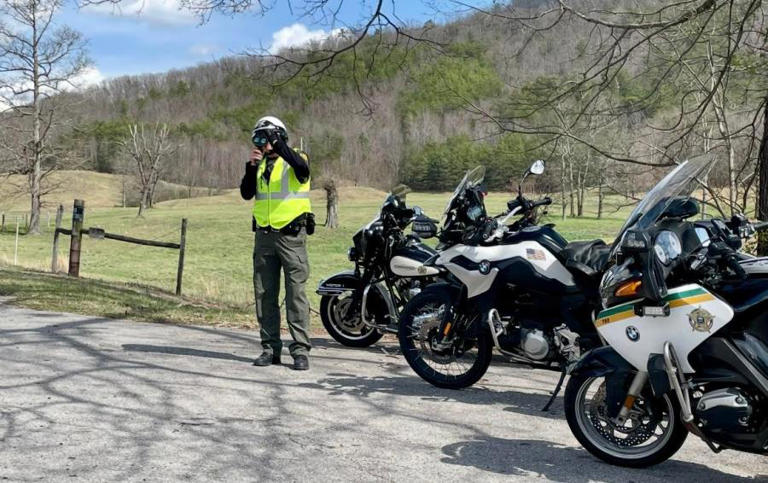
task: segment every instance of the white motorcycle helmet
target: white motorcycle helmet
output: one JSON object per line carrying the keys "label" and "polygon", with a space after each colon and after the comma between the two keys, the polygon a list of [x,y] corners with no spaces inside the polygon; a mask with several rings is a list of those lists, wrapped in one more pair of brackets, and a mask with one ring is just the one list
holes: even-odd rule
{"label": "white motorcycle helmet", "polygon": [[252,134],[252,140],[254,144],[258,146],[263,143],[265,144],[266,136],[266,131],[272,130],[276,129],[285,142],[288,139],[286,127],[282,121],[276,117],[272,116],[264,116],[258,120],[253,129]]}

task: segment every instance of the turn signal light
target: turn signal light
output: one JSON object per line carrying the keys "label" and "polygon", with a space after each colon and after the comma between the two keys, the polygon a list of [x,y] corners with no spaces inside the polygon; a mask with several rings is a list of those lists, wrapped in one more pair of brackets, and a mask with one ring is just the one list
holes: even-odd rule
{"label": "turn signal light", "polygon": [[615,297],[624,297],[637,295],[642,285],[642,280],[633,280],[632,281],[626,282],[619,286],[615,291]]}

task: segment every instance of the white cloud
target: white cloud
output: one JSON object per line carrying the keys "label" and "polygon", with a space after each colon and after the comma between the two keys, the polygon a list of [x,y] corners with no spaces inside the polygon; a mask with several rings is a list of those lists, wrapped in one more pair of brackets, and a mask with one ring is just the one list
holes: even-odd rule
{"label": "white cloud", "polygon": [[87,6],[83,10],[86,12],[91,12],[106,15],[144,20],[152,24],[167,25],[185,25],[197,23],[198,19],[193,13],[188,10],[182,8],[180,0],[126,0],[113,4],[109,2]]}
{"label": "white cloud", "polygon": [[312,42],[318,42],[334,36],[338,36],[342,33],[342,29],[334,29],[329,32],[321,29],[315,30],[310,30],[304,25],[300,23],[294,23],[275,32],[272,36],[272,43],[269,49],[270,53],[275,54],[283,49],[300,46]]}
{"label": "white cloud", "polygon": [[77,90],[83,89],[100,84],[105,78],[98,68],[92,66],[86,68],[78,75],[70,81],[71,87]]}
{"label": "white cloud", "polygon": [[[103,75],[96,67],[88,67],[78,75],[72,78],[67,82],[62,82],[58,84],[58,90],[44,87],[41,89],[41,93],[46,96],[51,96],[61,91],[76,91],[85,89],[89,87],[97,85],[106,79]],[[19,95],[13,93],[24,89],[31,90],[32,86],[31,81],[20,81],[8,87],[0,87],[0,113],[14,106],[22,106],[32,102],[31,92],[27,92]]]}

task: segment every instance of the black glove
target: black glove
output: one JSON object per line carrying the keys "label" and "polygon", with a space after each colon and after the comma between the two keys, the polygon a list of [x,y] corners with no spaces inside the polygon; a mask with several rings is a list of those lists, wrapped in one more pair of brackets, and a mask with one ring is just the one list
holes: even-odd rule
{"label": "black glove", "polygon": [[266,131],[266,135],[267,139],[272,146],[276,146],[283,141],[282,137],[278,129],[271,129]]}

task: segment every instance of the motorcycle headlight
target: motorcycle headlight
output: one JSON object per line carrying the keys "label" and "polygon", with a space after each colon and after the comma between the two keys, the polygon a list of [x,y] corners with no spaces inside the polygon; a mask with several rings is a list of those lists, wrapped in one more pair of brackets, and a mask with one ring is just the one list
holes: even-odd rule
{"label": "motorcycle headlight", "polygon": [[627,231],[622,240],[621,245],[622,248],[633,250],[641,250],[647,248],[646,237],[643,232]]}
{"label": "motorcycle headlight", "polygon": [[654,243],[654,251],[661,264],[668,265],[682,254],[682,249],[680,240],[676,233],[668,230],[663,230],[658,234]]}
{"label": "motorcycle headlight", "polygon": [[467,211],[467,215],[468,219],[472,221],[476,221],[482,214],[482,207],[476,206],[471,206]]}

